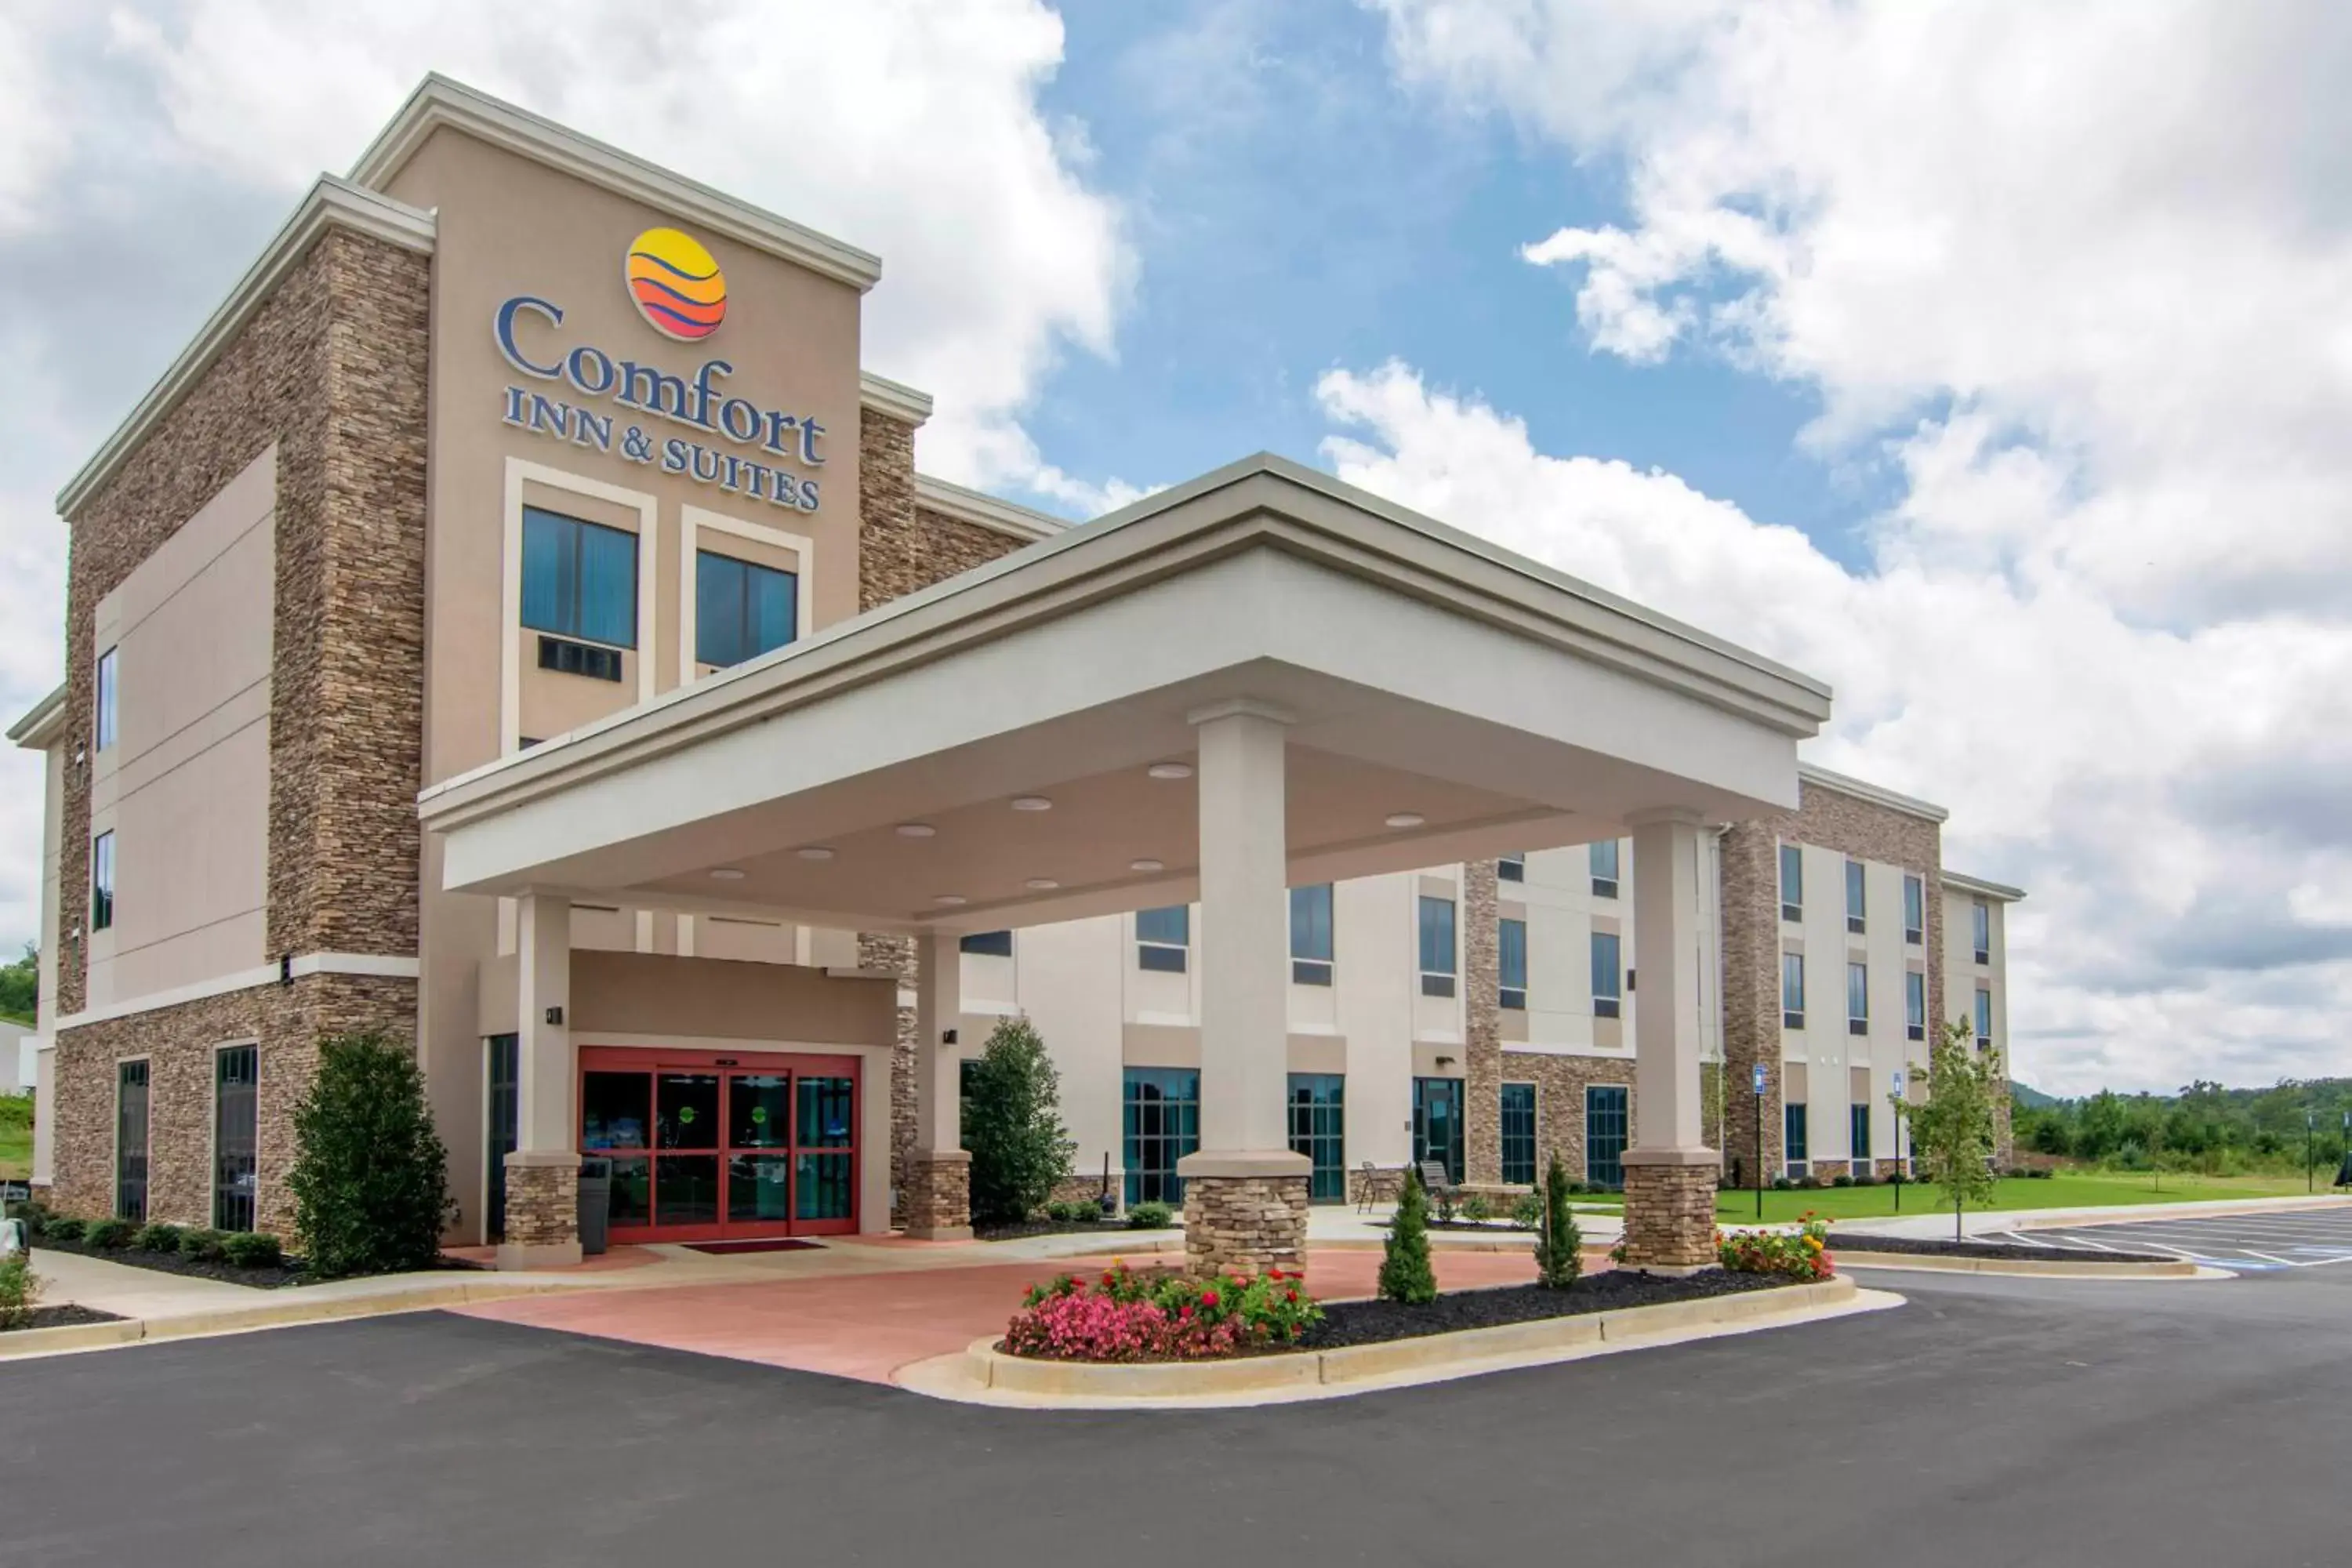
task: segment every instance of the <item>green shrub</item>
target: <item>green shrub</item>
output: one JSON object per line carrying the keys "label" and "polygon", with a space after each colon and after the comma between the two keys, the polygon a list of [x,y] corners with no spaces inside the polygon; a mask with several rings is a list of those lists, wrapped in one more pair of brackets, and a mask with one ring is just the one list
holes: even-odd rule
{"label": "green shrub", "polygon": [[0,1261],[0,1331],[28,1327],[42,1288],[39,1277],[33,1272],[27,1254],[17,1252]]}
{"label": "green shrub", "polygon": [[137,1230],[129,1221],[109,1218],[89,1223],[82,1230],[81,1240],[84,1246],[92,1250],[116,1250],[130,1247]]}
{"label": "green shrub", "polygon": [[2029,1179],[2047,1180],[2055,1178],[2055,1169],[2051,1167],[2029,1168],[2025,1173]]}
{"label": "green shrub", "polygon": [[1440,1224],[1450,1224],[1456,1218],[1460,1199],[1458,1191],[1447,1185],[1425,1195],[1427,1200],[1435,1204],[1437,1219]]}
{"label": "green shrub", "polygon": [[295,1202],[295,1226],[310,1272],[324,1279],[430,1268],[438,1261],[440,1235],[454,1207],[447,1192],[446,1151],[435,1129],[413,1049],[385,1035],[362,1034],[321,1039],[318,1070],[295,1113],[296,1157],[287,1183]]}
{"label": "green shrub", "polygon": [[1589,1184],[1581,1179],[1570,1179],[1567,1189],[1571,1195],[1583,1195],[1591,1191]]}
{"label": "green shrub", "polygon": [[1874,1187],[1880,1184],[1880,1179],[1874,1173],[1868,1171],[1864,1171],[1854,1175],[1852,1179],[1852,1184],[1858,1187]]}
{"label": "green shrub", "polygon": [[1460,1205],[1461,1216],[1467,1221],[1482,1223],[1493,1217],[1492,1205],[1486,1194],[1474,1192],[1465,1195]]}
{"label": "green shrub", "polygon": [[1839,1173],[1832,1178],[1832,1186],[1841,1188],[1847,1188],[1855,1185],[1855,1178],[1848,1173]]}
{"label": "green shrub", "polygon": [[182,1227],[169,1223],[151,1222],[139,1229],[131,1245],[142,1251],[175,1255],[179,1250],[183,1234]]}
{"label": "green shrub", "polygon": [[1099,1205],[1092,1201],[1055,1201],[1046,1205],[1045,1213],[1051,1222],[1062,1224],[1087,1224],[1097,1222],[1100,1214]]}
{"label": "green shrub", "polygon": [[216,1261],[224,1257],[224,1246],[227,1239],[227,1233],[209,1228],[190,1228],[182,1233],[179,1243],[181,1257],[200,1261]]}
{"label": "green shrub", "polygon": [[68,1216],[56,1216],[46,1220],[42,1232],[44,1238],[59,1243],[78,1243],[83,1239],[86,1226],[82,1220]]}
{"label": "green shrub", "polygon": [[1156,1200],[1138,1203],[1129,1207],[1127,1217],[1128,1228],[1139,1230],[1166,1228],[1175,1224],[1177,1212],[1171,1205]]}
{"label": "green shrub", "polygon": [[1514,1202],[1510,1216],[1513,1228],[1528,1231],[1537,1230],[1541,1226],[1544,1210],[1544,1200],[1534,1193],[1518,1195]]}
{"label": "green shrub", "polygon": [[1795,1184],[1788,1176],[1783,1175],[1774,1178],[1770,1184],[1771,1190],[1778,1192],[1784,1192],[1793,1190]]}
{"label": "green shrub", "polygon": [[976,1224],[1013,1224],[1045,1205],[1055,1186],[1070,1176],[1076,1146],[1058,1113],[1058,1076],[1042,1038],[1025,1018],[1007,1017],[996,1026],[973,1068],[963,1111],[964,1145],[971,1154],[970,1175],[971,1216]]}
{"label": "green shrub", "polygon": [[227,1262],[237,1267],[254,1268],[279,1267],[283,1260],[281,1246],[277,1237],[264,1233],[230,1233],[223,1241],[223,1253]]}
{"label": "green shrub", "polygon": [[1573,1215],[1565,1164],[1556,1151],[1551,1156],[1545,1175],[1541,1205],[1543,1219],[1535,1254],[1539,1283],[1548,1288],[1565,1290],[1575,1283],[1581,1270],[1581,1237]]}
{"label": "green shrub", "polygon": [[10,1204],[0,1209],[0,1216],[23,1219],[27,1237],[37,1237],[41,1234],[46,1223],[52,1217],[47,1206],[36,1198]]}
{"label": "green shrub", "polygon": [[1417,1171],[1409,1168],[1391,1227],[1383,1247],[1384,1257],[1378,1275],[1377,1290],[1380,1299],[1420,1305],[1433,1300],[1438,1293],[1426,1232],[1428,1196]]}

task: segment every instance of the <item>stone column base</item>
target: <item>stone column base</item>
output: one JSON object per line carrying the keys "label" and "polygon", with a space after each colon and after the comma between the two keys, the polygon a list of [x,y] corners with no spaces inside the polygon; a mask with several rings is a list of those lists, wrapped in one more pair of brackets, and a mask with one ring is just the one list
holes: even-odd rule
{"label": "stone column base", "polygon": [[962,1151],[916,1151],[908,1154],[900,1198],[905,1237],[930,1240],[970,1240],[972,1237],[970,1215],[971,1154]]}
{"label": "stone column base", "polygon": [[1719,1162],[1711,1150],[1629,1151],[1624,1156],[1624,1268],[1662,1272],[1689,1272],[1717,1265],[1715,1209]]}
{"label": "stone column base", "polygon": [[[1274,1169],[1241,1173],[1184,1172],[1184,1225],[1188,1272],[1199,1278],[1220,1274],[1254,1276],[1274,1268],[1303,1269],[1308,1208],[1308,1163],[1304,1156],[1286,1155],[1272,1157],[1224,1157],[1222,1163],[1270,1165]],[[1295,1173],[1284,1167],[1294,1160],[1301,1168]]]}
{"label": "stone column base", "polygon": [[569,1152],[518,1151],[506,1154],[504,1235],[497,1251],[496,1265],[500,1269],[548,1268],[577,1264],[583,1258],[578,1233],[579,1155]]}

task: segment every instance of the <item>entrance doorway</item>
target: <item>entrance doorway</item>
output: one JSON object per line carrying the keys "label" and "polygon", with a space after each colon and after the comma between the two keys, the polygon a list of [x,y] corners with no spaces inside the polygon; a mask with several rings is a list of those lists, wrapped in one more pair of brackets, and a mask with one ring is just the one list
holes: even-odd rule
{"label": "entrance doorway", "polygon": [[609,1233],[614,1241],[683,1241],[854,1233],[859,1223],[860,1061],[856,1057],[744,1053],[716,1054],[588,1047],[580,1050],[580,1151],[614,1161]]}

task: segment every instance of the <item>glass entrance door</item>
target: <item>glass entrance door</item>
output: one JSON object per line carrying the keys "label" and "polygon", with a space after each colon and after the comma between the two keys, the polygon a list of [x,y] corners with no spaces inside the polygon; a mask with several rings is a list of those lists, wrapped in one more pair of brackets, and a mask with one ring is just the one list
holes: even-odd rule
{"label": "glass entrance door", "polygon": [[1463,1079],[1417,1077],[1414,1082],[1413,1144],[1415,1163],[1440,1161],[1450,1181],[1458,1184],[1464,1178],[1464,1127],[1462,1112]]}

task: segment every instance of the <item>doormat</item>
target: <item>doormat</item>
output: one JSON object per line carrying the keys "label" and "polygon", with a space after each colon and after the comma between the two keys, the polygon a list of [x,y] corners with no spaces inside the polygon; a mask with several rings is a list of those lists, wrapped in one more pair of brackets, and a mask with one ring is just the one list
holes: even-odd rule
{"label": "doormat", "polygon": [[714,1255],[778,1252],[808,1249],[821,1249],[822,1244],[812,1240],[798,1238],[770,1238],[682,1244],[689,1250]]}

